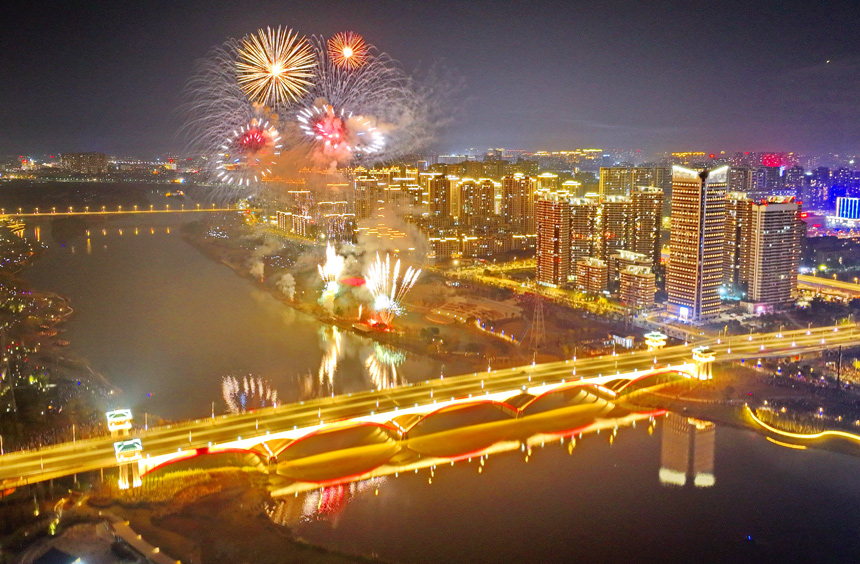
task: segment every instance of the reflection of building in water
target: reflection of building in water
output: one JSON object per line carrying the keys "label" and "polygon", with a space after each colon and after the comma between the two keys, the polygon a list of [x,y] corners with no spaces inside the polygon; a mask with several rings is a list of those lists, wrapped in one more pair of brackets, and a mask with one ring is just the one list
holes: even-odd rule
{"label": "reflection of building in water", "polygon": [[713,423],[671,413],[667,417],[662,433],[661,464],[659,477],[662,484],[667,485],[684,486],[690,477],[695,487],[709,487],[715,484],[714,467],[715,437],[715,427]]}

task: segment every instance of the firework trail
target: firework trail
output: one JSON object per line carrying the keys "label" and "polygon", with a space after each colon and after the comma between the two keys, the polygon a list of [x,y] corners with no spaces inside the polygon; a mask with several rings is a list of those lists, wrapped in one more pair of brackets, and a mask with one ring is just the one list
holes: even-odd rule
{"label": "firework trail", "polygon": [[294,31],[279,26],[276,30],[269,27],[244,37],[238,50],[238,59],[236,63],[237,81],[244,94],[253,102],[266,105],[277,110],[302,99],[307,93],[312,85],[316,63],[313,51],[305,38],[300,38]]}
{"label": "firework trail", "polygon": [[405,361],[406,357],[404,353],[378,343],[374,343],[374,350],[368,357],[364,363],[371,381],[378,390],[398,387],[406,384],[404,376],[397,371],[397,367]]}
{"label": "firework trail", "polygon": [[334,245],[329,243],[326,248],[326,258],[325,262],[317,267],[320,276],[324,284],[322,299],[333,298],[337,294],[339,287],[339,279],[344,269],[345,263],[345,258],[337,254]]}
{"label": "firework trail", "polygon": [[276,407],[280,405],[277,392],[268,381],[260,377],[249,374],[244,376],[229,375],[222,378],[222,395],[229,411],[236,414],[268,407]]}
{"label": "firework trail", "polygon": [[422,270],[408,267],[401,278],[400,274],[401,264],[399,258],[391,269],[390,253],[386,255],[383,261],[377,252],[376,259],[370,266],[365,277],[367,287],[373,297],[372,307],[377,314],[381,323],[386,326],[390,326],[394,318],[404,313],[404,309],[402,305],[402,300],[415,284]]}

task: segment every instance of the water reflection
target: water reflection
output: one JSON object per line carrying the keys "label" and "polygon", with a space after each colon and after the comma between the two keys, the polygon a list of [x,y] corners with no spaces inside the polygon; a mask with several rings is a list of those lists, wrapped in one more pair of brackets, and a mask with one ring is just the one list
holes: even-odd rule
{"label": "water reflection", "polygon": [[233,375],[222,377],[222,395],[229,412],[236,414],[269,407],[276,407],[281,404],[278,399],[278,393],[267,380],[261,377],[248,374],[243,376]]}
{"label": "water reflection", "polygon": [[712,487],[715,483],[714,465],[715,451],[715,427],[714,423],[672,413],[667,416],[662,435],[660,481],[663,485],[683,487],[690,479],[696,487]]}
{"label": "water reflection", "polygon": [[374,343],[373,350],[371,354],[366,358],[365,365],[371,382],[377,390],[394,388],[406,384],[405,376],[398,373],[397,367],[403,364],[406,360],[406,356],[403,352],[378,343]]}
{"label": "water reflection", "polygon": [[292,526],[300,523],[318,519],[336,521],[348,503],[362,495],[378,495],[380,486],[387,481],[386,476],[348,483],[325,487],[310,491],[269,501],[265,506],[265,511],[273,523],[284,526]]}
{"label": "water reflection", "polygon": [[[456,428],[435,429],[429,434],[415,433],[416,425],[409,433],[392,432],[381,426],[363,424],[332,431],[300,442],[303,452],[291,453],[288,448],[280,454],[277,474],[272,475],[272,498],[266,506],[266,512],[275,524],[290,526],[314,520],[329,520],[334,526],[348,503],[372,492],[375,497],[387,481],[403,474],[425,474],[427,485],[432,486],[437,473],[454,464],[470,466],[480,475],[489,467],[492,456],[519,452],[525,464],[536,455],[535,450],[559,445],[573,456],[578,443],[596,441],[611,449],[625,430],[634,433],[638,422],[646,422],[651,435],[659,421],[663,422],[659,482],[664,485],[683,486],[689,481],[697,487],[709,487],[715,484],[714,469],[715,427],[713,423],[666,412],[628,412],[616,406],[611,410],[616,417],[602,417],[606,410],[588,411],[585,422],[581,414],[573,417],[569,408],[494,424],[495,429],[473,413]],[[483,435],[485,446],[474,451],[474,435]],[[368,461],[377,467],[367,471]],[[324,462],[319,459],[322,452],[326,453]],[[338,468],[343,475],[336,476]]]}

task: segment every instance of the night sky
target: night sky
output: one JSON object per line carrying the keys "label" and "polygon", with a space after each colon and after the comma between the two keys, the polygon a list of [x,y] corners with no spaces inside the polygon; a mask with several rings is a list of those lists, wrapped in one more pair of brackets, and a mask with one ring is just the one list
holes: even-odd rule
{"label": "night sky", "polygon": [[435,149],[445,152],[501,147],[531,150],[588,147],[642,149],[648,153],[669,150],[759,150],[817,152],[860,152],[860,9],[855,1],[835,2],[637,2],[604,2],[332,1],[210,2],[151,1],[4,3],[0,25],[0,155],[91,150],[120,155],[156,156],[183,148],[177,133],[183,86],[194,70],[194,61],[228,37],[240,37],[265,25],[287,25],[307,35],[353,30],[400,62],[408,72],[440,63],[466,83],[451,102],[455,122],[443,132]]}

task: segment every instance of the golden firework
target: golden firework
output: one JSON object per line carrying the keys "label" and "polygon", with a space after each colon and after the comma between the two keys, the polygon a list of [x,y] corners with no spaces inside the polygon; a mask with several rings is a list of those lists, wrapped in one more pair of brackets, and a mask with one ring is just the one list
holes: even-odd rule
{"label": "golden firework", "polygon": [[350,31],[345,32],[339,32],[328,40],[328,52],[331,59],[334,64],[340,67],[352,70],[362,66],[367,60],[369,54],[367,45],[361,35]]}
{"label": "golden firework", "polygon": [[300,100],[312,85],[316,60],[308,41],[291,30],[279,27],[274,29],[268,27],[243,38],[238,52],[237,71],[237,78],[240,88],[251,101],[277,108]]}

